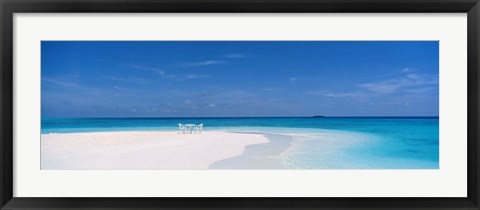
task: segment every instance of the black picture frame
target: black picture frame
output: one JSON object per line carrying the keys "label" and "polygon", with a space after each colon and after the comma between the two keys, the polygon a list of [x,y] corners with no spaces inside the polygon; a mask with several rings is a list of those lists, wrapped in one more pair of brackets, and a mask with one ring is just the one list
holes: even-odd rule
{"label": "black picture frame", "polygon": [[[0,61],[1,65],[0,86],[1,109],[0,116],[1,120],[0,169],[0,203],[1,209],[160,209],[375,209],[479,209],[479,168],[480,150],[478,139],[480,130],[478,124],[479,114],[478,99],[480,78],[479,73],[479,20],[480,6],[478,0],[327,0],[168,0],[71,0],[0,0],[1,16],[1,52]],[[468,23],[468,153],[467,198],[307,198],[150,198],[38,198],[13,197],[13,108],[13,13],[125,13],[200,13],[204,12],[219,13],[278,13],[282,12],[293,13],[415,13],[467,13]]]}

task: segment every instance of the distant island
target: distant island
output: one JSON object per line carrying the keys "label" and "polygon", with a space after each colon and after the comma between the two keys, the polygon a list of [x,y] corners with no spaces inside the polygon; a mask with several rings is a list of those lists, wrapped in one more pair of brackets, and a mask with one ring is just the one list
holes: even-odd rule
{"label": "distant island", "polygon": [[319,115],[317,115],[312,117],[316,118],[324,118],[326,116]]}

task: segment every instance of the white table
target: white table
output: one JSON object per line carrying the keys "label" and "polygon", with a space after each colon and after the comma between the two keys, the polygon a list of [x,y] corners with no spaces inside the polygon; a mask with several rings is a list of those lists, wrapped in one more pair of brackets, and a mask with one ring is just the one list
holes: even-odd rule
{"label": "white table", "polygon": [[185,125],[187,129],[187,133],[188,133],[192,134],[193,132],[193,130],[195,126],[195,124],[185,124]]}

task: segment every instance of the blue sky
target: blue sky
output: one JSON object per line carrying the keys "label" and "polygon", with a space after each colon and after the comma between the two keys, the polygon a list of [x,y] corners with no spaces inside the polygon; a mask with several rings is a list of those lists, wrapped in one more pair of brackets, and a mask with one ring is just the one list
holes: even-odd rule
{"label": "blue sky", "polygon": [[43,41],[41,51],[42,117],[248,117],[271,116],[311,116],[315,115],[336,116],[438,116],[438,103],[439,43],[435,41],[353,41],[341,42],[319,41],[123,41]]}

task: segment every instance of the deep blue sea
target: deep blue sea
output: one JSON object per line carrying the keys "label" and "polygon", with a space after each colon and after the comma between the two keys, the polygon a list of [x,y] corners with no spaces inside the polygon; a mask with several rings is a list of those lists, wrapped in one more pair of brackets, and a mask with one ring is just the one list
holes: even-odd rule
{"label": "deep blue sea", "polygon": [[305,118],[297,118],[94,118],[42,119],[42,134],[57,133],[122,131],[176,131],[179,123],[184,123],[204,124],[204,130],[219,130],[231,132],[251,132],[273,134],[282,134],[292,136],[292,146],[281,155],[282,162],[290,168],[313,169],[439,169],[439,117],[343,117]]}

